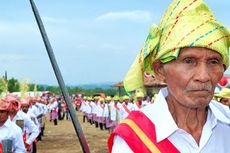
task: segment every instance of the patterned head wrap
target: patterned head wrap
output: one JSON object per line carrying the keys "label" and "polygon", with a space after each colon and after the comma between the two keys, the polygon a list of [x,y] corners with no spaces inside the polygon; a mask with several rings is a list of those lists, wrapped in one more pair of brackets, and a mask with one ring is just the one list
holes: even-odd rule
{"label": "patterned head wrap", "polygon": [[201,0],[174,0],[170,5],[163,17],[158,27],[155,25],[151,26],[149,34],[145,42],[144,46],[139,53],[124,80],[124,85],[127,92],[135,90],[139,88],[143,88],[143,79],[144,73],[153,74],[152,63],[157,60],[159,60],[163,63],[169,62],[177,58],[179,54],[181,49],[185,47],[203,47],[211,49],[216,51],[223,57],[223,62],[227,68],[229,65],[229,60],[230,34],[226,27],[224,27],[220,22],[216,21],[213,14],[205,3]]}

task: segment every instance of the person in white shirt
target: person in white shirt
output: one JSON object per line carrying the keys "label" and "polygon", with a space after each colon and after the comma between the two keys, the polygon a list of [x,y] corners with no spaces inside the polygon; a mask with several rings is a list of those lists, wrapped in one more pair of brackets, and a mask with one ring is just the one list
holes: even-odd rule
{"label": "person in white shirt", "polygon": [[122,97],[123,102],[121,106],[121,110],[120,113],[121,115],[120,116],[121,120],[125,119],[129,114],[130,112],[134,110],[134,106],[133,105],[130,101],[130,97],[126,95]]}
{"label": "person in white shirt", "polygon": [[104,129],[104,125],[105,121],[103,115],[105,105],[104,104],[105,99],[104,98],[100,98],[98,102],[98,113],[97,111],[98,122],[100,129],[103,130]]}
{"label": "person in white shirt", "polygon": [[106,129],[110,130],[109,129],[111,124],[110,118],[111,114],[111,105],[110,107],[111,103],[111,99],[112,100],[111,96],[107,96],[105,99],[105,103],[103,115],[105,121],[105,125]]}
{"label": "person in white shirt", "polygon": [[[37,118],[33,113],[28,111],[30,106],[29,98],[30,97],[26,98],[20,100],[21,108],[20,107],[21,111],[22,111],[26,114],[28,115],[28,116],[33,122],[37,127],[39,131],[39,134],[37,138],[38,138],[41,132],[41,129],[40,124]],[[37,151],[36,142],[36,138],[35,141],[34,140],[30,148],[30,149],[27,150],[27,152],[33,152],[33,153]],[[30,129],[29,129],[25,127],[26,137],[27,138],[29,137],[31,133],[30,134]]]}
{"label": "person in white shirt", "polygon": [[51,120],[54,121],[54,125],[57,125],[58,123],[58,103],[55,97],[54,97],[52,98],[51,99],[51,106],[50,104],[49,108],[51,112]]}
{"label": "person in white shirt", "polygon": [[219,93],[214,95],[214,96],[217,100],[218,101],[223,104],[229,107],[230,107],[230,89],[228,88],[222,88],[220,92]]}
{"label": "person in white shirt", "polygon": [[120,98],[118,96],[114,96],[113,99],[113,101],[110,105],[110,111],[111,109],[110,118],[111,123],[110,126],[110,131],[113,131],[120,122],[120,113],[121,107]]}
{"label": "person in white shirt", "polygon": [[144,93],[141,91],[139,91],[135,93],[135,98],[133,106],[133,110],[140,110],[143,106],[144,108],[143,98],[144,100]]}
{"label": "person in white shirt", "polygon": [[115,130],[111,135],[108,142],[109,152],[116,153],[126,153],[141,152],[148,153],[152,152],[179,153],[226,153],[230,152],[230,111],[228,107],[224,105],[212,100],[214,95],[215,87],[222,77],[229,64],[230,32],[214,18],[213,14],[205,3],[201,0],[197,1],[185,0],[174,0],[171,4],[164,15],[159,26],[152,26],[144,46],[130,70],[124,81],[124,83],[129,91],[143,87],[142,77],[145,71],[155,75],[156,79],[163,81],[167,84],[167,88],[161,89],[154,103],[144,107],[139,111],[132,111],[129,115]]}
{"label": "person in white shirt", "polygon": [[[11,106],[10,110],[9,111],[9,116],[12,122],[16,123],[18,126],[22,128],[22,132],[24,140],[25,145],[28,151],[29,149],[30,151],[33,142],[34,142],[37,137],[39,133],[39,129],[38,128],[35,124],[30,118],[30,117],[21,110],[20,109],[20,101],[18,97],[14,95],[8,95],[6,98],[7,102],[9,102]],[[30,133],[28,136],[27,133]]]}
{"label": "person in white shirt", "polygon": [[0,99],[0,152],[2,152],[3,146],[3,141],[12,141],[12,152],[17,153],[25,153],[26,151],[25,146],[23,141],[22,132],[22,131],[15,123],[11,122],[11,121],[8,115],[9,111],[10,105],[5,99]]}

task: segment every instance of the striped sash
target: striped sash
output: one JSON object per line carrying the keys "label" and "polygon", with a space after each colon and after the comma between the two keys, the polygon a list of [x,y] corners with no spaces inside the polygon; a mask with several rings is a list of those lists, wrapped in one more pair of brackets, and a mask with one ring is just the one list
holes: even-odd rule
{"label": "striped sash", "polygon": [[145,114],[139,111],[132,111],[128,117],[122,121],[119,125],[110,136],[108,140],[108,145],[109,153],[113,152],[112,151],[113,141],[115,136],[118,135],[124,140],[125,140],[128,145],[132,150],[135,153],[179,153],[179,152],[175,146],[167,139],[165,139],[159,142],[156,142],[156,133],[154,124],[148,118]]}
{"label": "striped sash", "polygon": [[124,104],[122,104],[123,107],[125,111],[126,111],[129,115],[130,111],[126,105]]}

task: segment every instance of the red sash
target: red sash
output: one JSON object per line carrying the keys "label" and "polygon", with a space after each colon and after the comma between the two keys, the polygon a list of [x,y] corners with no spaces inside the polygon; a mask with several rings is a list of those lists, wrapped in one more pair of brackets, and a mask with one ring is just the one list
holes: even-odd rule
{"label": "red sash", "polygon": [[114,104],[114,107],[117,108],[115,109],[119,111],[120,110],[118,106],[116,105],[118,104]]}
{"label": "red sash", "polygon": [[0,153],[2,153],[2,144],[0,144]]}
{"label": "red sash", "polygon": [[129,115],[130,111],[125,104],[122,104],[123,107],[125,111],[126,111]]}
{"label": "red sash", "polygon": [[137,100],[136,104],[139,109],[141,109],[141,106]]}
{"label": "red sash", "polygon": [[[26,138],[27,140],[26,134],[26,130],[23,135],[23,140],[25,145],[26,144]],[[25,147],[27,148],[25,149],[30,149],[31,147],[31,145],[26,145]]]}
{"label": "red sash", "polygon": [[100,106],[103,110],[104,108],[103,104],[100,104]]}
{"label": "red sash", "polygon": [[132,150],[135,153],[180,153],[177,149],[167,138],[159,142],[156,142],[156,134],[155,127],[151,120],[146,117],[145,114],[139,111],[132,111],[127,118],[121,122],[110,136],[108,140],[108,147],[109,153],[111,153],[114,139],[115,136],[118,135],[124,140],[125,140],[128,145]]}

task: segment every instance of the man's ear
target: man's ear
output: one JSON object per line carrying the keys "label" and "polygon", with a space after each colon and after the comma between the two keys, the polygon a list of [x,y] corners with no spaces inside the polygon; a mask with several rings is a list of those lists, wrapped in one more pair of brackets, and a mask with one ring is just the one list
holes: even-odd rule
{"label": "man's ear", "polygon": [[152,65],[154,72],[154,74],[157,79],[158,80],[166,82],[165,81],[165,73],[164,69],[163,65],[164,67],[163,63],[162,63],[158,60],[159,61],[154,61]]}

